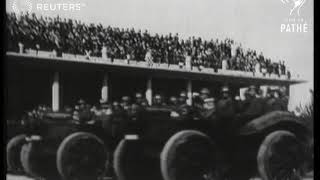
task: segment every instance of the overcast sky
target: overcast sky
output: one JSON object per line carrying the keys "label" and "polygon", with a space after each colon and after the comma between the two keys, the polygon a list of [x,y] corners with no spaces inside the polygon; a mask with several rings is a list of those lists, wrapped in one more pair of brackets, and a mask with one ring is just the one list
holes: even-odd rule
{"label": "overcast sky", "polygon": [[[104,25],[110,25],[118,27],[141,29],[147,29],[153,33],[179,33],[182,37],[195,36],[199,36],[208,39],[222,39],[229,37],[240,43],[245,47],[257,50],[262,51],[265,56],[270,57],[275,60],[281,59],[285,60],[291,71],[299,73],[302,78],[308,81],[308,83],[296,86],[291,89],[292,94],[290,102],[291,108],[300,102],[304,103],[308,98],[309,89],[313,89],[313,59],[314,55],[313,40],[313,10],[314,4],[313,0],[307,0],[300,10],[300,17],[304,18],[309,24],[309,28],[307,33],[288,33],[280,32],[280,25],[287,22],[284,20],[289,17],[290,4],[284,4],[279,0],[223,0],[219,1],[215,0],[78,0],[70,1],[48,0],[29,0],[32,2],[46,2],[50,3],[65,2],[74,2],[85,3],[80,11],[71,12],[69,11],[36,11],[34,7],[32,11],[42,15],[67,17],[81,20],[87,22],[92,22],[96,23],[100,22]],[[13,0],[7,0],[7,10],[12,11],[11,5]]]}

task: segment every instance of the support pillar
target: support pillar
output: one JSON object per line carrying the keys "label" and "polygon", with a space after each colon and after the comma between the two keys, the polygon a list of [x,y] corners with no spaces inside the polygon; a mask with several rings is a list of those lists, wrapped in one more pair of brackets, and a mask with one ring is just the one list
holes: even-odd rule
{"label": "support pillar", "polygon": [[187,104],[191,106],[192,104],[192,82],[193,81],[189,80],[187,82]]}
{"label": "support pillar", "polygon": [[60,90],[59,85],[60,87],[59,78],[59,72],[54,72],[52,87],[52,109],[54,112],[59,111],[60,107],[59,108],[60,102]]}
{"label": "support pillar", "polygon": [[152,105],[152,77],[148,77],[147,82],[147,88],[145,96],[146,96],[146,100],[147,100],[149,105]]}
{"label": "support pillar", "polygon": [[104,73],[102,84],[101,95],[101,99],[105,100],[106,101],[110,100],[108,98],[108,95],[109,91],[108,93],[109,88],[108,83],[108,73]]}

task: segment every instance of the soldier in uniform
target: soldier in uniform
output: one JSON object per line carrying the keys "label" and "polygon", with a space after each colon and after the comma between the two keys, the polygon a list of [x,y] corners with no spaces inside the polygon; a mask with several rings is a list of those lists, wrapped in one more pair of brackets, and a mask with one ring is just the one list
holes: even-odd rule
{"label": "soldier in uniform", "polygon": [[154,101],[153,105],[156,106],[162,106],[166,104],[163,102],[163,98],[160,94],[156,94],[154,97]]}
{"label": "soldier in uniform", "polygon": [[[123,106],[127,106],[125,102],[122,107],[119,102],[115,101],[114,101],[112,106],[111,127],[111,134],[113,139],[114,137],[115,141],[113,142],[119,142],[117,141],[121,140],[127,129],[128,123],[128,115],[127,111],[123,108]],[[127,102],[126,98],[123,99]],[[113,145],[116,146],[116,144]]]}
{"label": "soldier in uniform", "polygon": [[198,92],[194,92],[193,95],[193,107],[196,109],[202,109],[203,107],[203,102],[201,98],[200,99],[200,94]]}
{"label": "soldier in uniform", "polygon": [[265,104],[264,99],[260,98],[257,98],[257,90],[256,86],[253,85],[249,87],[247,94],[247,98],[244,103],[243,111],[237,118],[236,126],[238,127],[244,124],[249,120],[251,120],[255,118],[264,114],[265,110]]}
{"label": "soldier in uniform", "polygon": [[[200,110],[199,108],[196,113],[197,113],[196,116],[199,115],[200,118],[198,119],[205,121],[205,125],[208,126],[213,127],[211,128],[217,127],[216,124],[217,124],[216,107],[215,98],[205,98],[203,102],[203,106]],[[214,135],[211,133],[215,133],[217,131],[213,130],[215,131],[207,132],[211,135]]]}
{"label": "soldier in uniform", "polygon": [[210,94],[210,92],[208,88],[202,88],[200,92],[200,96],[199,96],[202,101],[203,101],[208,98],[209,98]]}
{"label": "soldier in uniform", "polygon": [[279,92],[281,103],[281,110],[285,111],[289,111],[288,110],[289,97],[287,93],[287,88],[285,87],[281,87]]}
{"label": "soldier in uniform", "polygon": [[141,106],[144,107],[144,108],[149,106],[148,101],[145,99],[143,99],[141,103]]}
{"label": "soldier in uniform", "polygon": [[234,117],[235,113],[234,104],[232,99],[230,95],[229,87],[225,86],[221,88],[221,97],[217,103],[217,114],[219,118],[227,119],[232,118]]}
{"label": "soldier in uniform", "polygon": [[141,105],[144,99],[142,93],[139,93],[139,92],[135,94],[135,104]]}
{"label": "soldier in uniform", "polygon": [[169,105],[173,106],[174,107],[178,106],[178,101],[177,97],[173,96],[171,96],[169,100]]}
{"label": "soldier in uniform", "polygon": [[128,111],[130,109],[131,105],[131,98],[128,96],[123,96],[122,99],[121,106],[122,106],[124,110]]}
{"label": "soldier in uniform", "polygon": [[223,86],[221,89],[221,98],[218,100],[217,105],[217,112],[216,110],[217,118],[218,119],[216,125],[219,131],[223,132],[227,132],[229,133],[231,129],[230,129],[232,125],[232,122],[235,116],[235,105],[233,100],[230,95],[230,91],[228,86]]}
{"label": "soldier in uniform", "polygon": [[181,106],[186,104],[187,97],[187,93],[184,91],[183,90],[180,94],[179,98],[178,99],[178,105]]}
{"label": "soldier in uniform", "polygon": [[92,113],[91,113],[89,105],[87,104],[86,103],[83,99],[79,99],[78,102],[79,103],[75,106],[75,110],[73,114],[74,119],[80,121],[80,123],[83,123],[91,120],[92,116]]}
{"label": "soldier in uniform", "polygon": [[271,90],[273,91],[269,90],[272,92],[269,93],[269,97],[266,98],[265,108],[265,112],[268,112],[280,110],[285,110],[284,104],[281,98],[280,99],[280,94],[279,90]]}
{"label": "soldier in uniform", "polygon": [[104,130],[104,134],[105,132],[106,137],[110,137],[111,135],[111,125],[112,109],[111,107],[106,100],[102,99],[101,98],[100,103],[98,108],[95,112],[95,119],[96,123],[101,124],[101,125]]}

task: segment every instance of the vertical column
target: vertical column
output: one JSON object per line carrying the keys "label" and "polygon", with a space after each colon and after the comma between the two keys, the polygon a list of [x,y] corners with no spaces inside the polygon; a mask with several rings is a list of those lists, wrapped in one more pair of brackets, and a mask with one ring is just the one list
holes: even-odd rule
{"label": "vertical column", "polygon": [[59,72],[54,72],[52,87],[52,110],[55,111],[59,111],[59,106],[60,104],[59,105],[60,101],[59,103],[60,98],[59,85],[60,85],[59,82]]}
{"label": "vertical column", "polygon": [[293,96],[290,96],[290,91],[293,89],[290,89],[294,86],[287,85],[285,86],[286,88],[286,97],[287,95],[286,100],[287,100],[286,104],[287,102],[286,106],[287,104],[286,108],[291,110],[291,108],[292,104],[291,106],[293,99],[292,101]]}
{"label": "vertical column", "polygon": [[152,77],[148,77],[147,82],[147,87],[146,94],[145,95],[149,105],[152,105]]}
{"label": "vertical column", "polygon": [[187,82],[187,103],[188,105],[192,105],[192,82],[193,81],[189,80]]}
{"label": "vertical column", "polygon": [[102,85],[101,94],[101,99],[106,100],[104,101],[108,101],[108,73],[104,73]]}

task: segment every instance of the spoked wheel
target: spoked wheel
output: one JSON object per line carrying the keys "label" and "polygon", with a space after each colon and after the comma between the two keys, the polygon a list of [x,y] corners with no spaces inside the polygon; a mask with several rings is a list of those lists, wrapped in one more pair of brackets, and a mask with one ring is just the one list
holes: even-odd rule
{"label": "spoked wheel", "polygon": [[70,135],[63,140],[58,149],[57,154],[57,160],[56,160],[58,171],[63,178],[67,180],[87,180],[96,179],[104,173],[105,169],[105,164],[108,156],[107,154],[108,152],[105,145],[101,139],[94,135],[89,133],[82,132],[78,132]]}
{"label": "spoked wheel", "polygon": [[26,139],[26,135],[22,134],[14,137],[9,141],[6,148],[7,158],[7,167],[9,171],[16,173],[21,173],[23,172],[23,168],[20,159],[20,152],[22,147],[26,142],[27,144],[25,137]]}
{"label": "spoked wheel", "polygon": [[215,156],[216,149],[213,143],[209,137],[202,133],[197,131],[191,130],[186,130],[179,132],[172,136],[165,145],[161,154],[161,170],[164,180],[210,180],[219,179],[218,171],[216,167]]}
{"label": "spoked wheel", "polygon": [[305,153],[303,144],[297,139],[295,135],[290,132],[286,131],[276,131],[267,135],[259,149],[258,154],[257,160],[258,166],[258,170],[263,180],[302,180]]}

